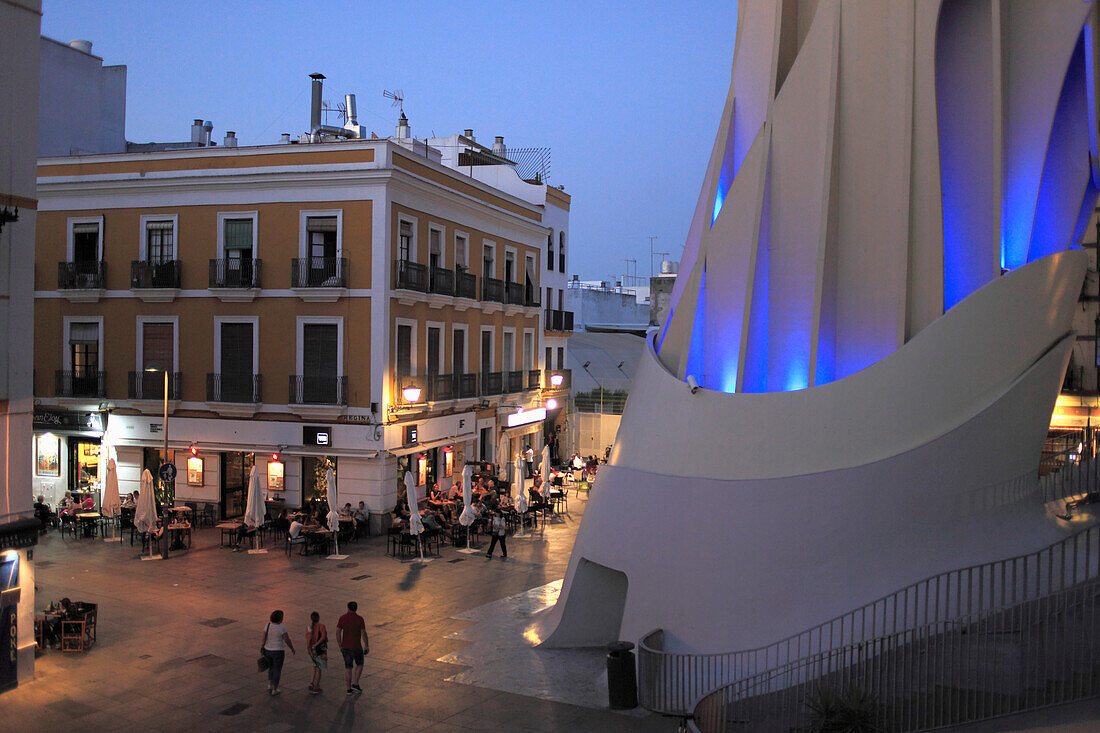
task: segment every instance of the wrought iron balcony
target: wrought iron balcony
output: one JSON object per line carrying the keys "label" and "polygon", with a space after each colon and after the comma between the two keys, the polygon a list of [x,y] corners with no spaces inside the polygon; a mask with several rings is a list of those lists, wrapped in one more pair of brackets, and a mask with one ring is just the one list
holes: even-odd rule
{"label": "wrought iron balcony", "polygon": [[106,396],[106,371],[80,370],[73,371],[57,370],[55,374],[55,397],[87,397],[102,398]]}
{"label": "wrought iron balcony", "polygon": [[561,331],[565,332],[573,330],[573,313],[569,311],[550,309],[546,309],[546,316],[545,331]]}
{"label": "wrought iron balcony", "polygon": [[482,285],[481,300],[491,302],[504,303],[505,298],[504,281],[494,278],[482,277]]}
{"label": "wrought iron balcony", "polygon": [[506,282],[506,303],[510,305],[525,305],[524,288],[521,283],[511,282]]}
{"label": "wrought iron balcony", "polygon": [[104,261],[84,261],[80,262],[58,262],[58,289],[65,290],[96,290],[105,288],[106,265]]}
{"label": "wrought iron balcony", "polygon": [[475,300],[477,299],[476,275],[463,270],[456,270],[455,277],[455,296]]}
{"label": "wrought iron balcony", "polygon": [[503,393],[503,372],[483,372],[481,375],[481,384],[482,382],[481,393],[483,396],[490,395],[498,395]]}
{"label": "wrought iron balcony", "polygon": [[478,383],[477,374],[469,373],[471,374],[459,374],[455,375],[456,381],[456,399],[476,398],[478,395]]}
{"label": "wrought iron balcony", "polygon": [[131,289],[179,289],[181,285],[181,273],[182,265],[180,260],[173,260],[156,263],[143,261],[132,261],[131,270]]}
{"label": "wrought iron balcony", "polygon": [[[128,398],[136,400],[164,400],[164,371],[129,371],[128,376]],[[178,373],[168,373],[168,399],[174,401],[180,400],[182,375]]]}
{"label": "wrought iron balcony", "polygon": [[261,375],[246,374],[229,374],[207,373],[206,402],[242,403],[260,403],[262,399],[262,380]]}
{"label": "wrought iron balcony", "polygon": [[505,391],[509,393],[515,393],[524,391],[525,377],[525,372],[521,370],[506,371],[506,378]]}
{"label": "wrought iron balcony", "polygon": [[262,287],[262,259],[209,259],[209,288],[257,289]]}
{"label": "wrought iron balcony", "polygon": [[536,369],[527,371],[527,390],[538,390],[541,386],[541,370]]}
{"label": "wrought iron balcony", "polygon": [[426,266],[419,263],[398,259],[396,263],[395,276],[395,289],[410,290],[423,293],[428,291],[428,272]]}
{"label": "wrought iron balcony", "polygon": [[428,375],[428,399],[432,401],[443,401],[455,399],[455,375],[449,374],[444,375]]}
{"label": "wrought iron balcony", "polygon": [[347,404],[347,376],[327,377],[322,377],[303,375],[290,375],[289,380],[288,404],[295,405],[336,405],[343,406]]}
{"label": "wrought iron balcony", "polygon": [[348,258],[321,257],[292,258],[291,288],[347,288]]}
{"label": "wrought iron balcony", "polygon": [[455,295],[455,272],[449,269],[438,267],[433,267],[430,269],[429,290],[431,293],[449,296]]}

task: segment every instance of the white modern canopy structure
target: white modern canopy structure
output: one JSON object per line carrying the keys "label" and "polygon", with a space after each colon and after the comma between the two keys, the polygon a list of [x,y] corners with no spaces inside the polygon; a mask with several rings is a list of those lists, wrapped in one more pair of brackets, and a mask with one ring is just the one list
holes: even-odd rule
{"label": "white modern canopy structure", "polygon": [[688,652],[723,652],[766,645],[943,570],[1022,553],[1050,543],[1064,531],[1045,517],[1036,489],[1038,459],[1074,337],[1070,324],[1088,261],[1076,248],[1100,191],[1093,42],[1096,9],[1081,0],[740,0],[731,86],[679,269],[670,318],[642,355],[614,449],[591,495],[557,605],[542,623],[549,646],[595,645],[665,629],[665,647]]}

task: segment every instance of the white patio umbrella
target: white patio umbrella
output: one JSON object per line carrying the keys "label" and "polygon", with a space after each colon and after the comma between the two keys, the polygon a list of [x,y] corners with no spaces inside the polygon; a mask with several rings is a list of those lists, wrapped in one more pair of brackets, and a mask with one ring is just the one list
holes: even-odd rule
{"label": "white patio umbrella", "polygon": [[420,535],[425,530],[418,511],[418,501],[416,493],[416,485],[414,473],[411,471],[406,471],[404,479],[408,504],[410,513],[409,524],[409,533],[415,536],[417,540],[418,554],[420,563],[424,563],[429,561],[423,557],[423,550],[420,539]]}
{"label": "white patio umbrella", "polygon": [[498,477],[501,481],[507,480],[509,468],[508,464],[509,462],[507,453],[508,449],[508,438],[502,431],[500,438],[497,451]]}
{"label": "white patio umbrella", "polygon": [[477,516],[472,506],[472,466],[467,463],[464,468],[462,474],[462,486],[464,507],[459,517],[459,521],[463,526],[467,527],[467,547],[457,551],[468,554],[479,552],[471,547],[471,534],[468,528],[476,521]]}
{"label": "white patio umbrella", "polygon": [[[119,514],[121,507],[119,492],[116,463],[114,459],[107,459],[103,497],[101,503],[101,514],[109,519],[113,519]],[[119,542],[122,537],[103,537],[104,541]]]}
{"label": "white patio umbrella", "polygon": [[327,559],[334,560],[338,560],[347,559],[347,555],[339,554],[338,541],[339,528],[338,497],[334,472],[331,468],[325,472],[328,501],[330,509],[327,518],[329,529],[333,532],[334,546],[334,554],[327,556]]}
{"label": "white patio umbrella", "polygon": [[550,479],[550,448],[548,444],[543,447],[541,460],[540,471],[542,475],[544,490],[548,490]]}
{"label": "white patio umbrella", "polygon": [[[156,531],[158,519],[154,496],[154,483],[152,475],[146,468],[142,473],[141,477],[138,503],[135,512],[134,525],[137,530],[145,534]],[[153,550],[153,541],[149,541],[150,555],[142,559],[154,559]]]}
{"label": "white patio umbrella", "polygon": [[[245,525],[254,532],[259,530],[264,524],[266,512],[262,492],[259,485],[260,480],[256,465],[250,469],[244,521]],[[266,554],[266,549],[254,549],[248,550],[249,554]]]}
{"label": "white patio umbrella", "polygon": [[525,462],[522,455],[517,454],[514,464],[513,499],[514,508],[520,518],[519,530],[515,533],[514,537],[521,538],[528,536],[524,529],[523,516],[528,507],[528,504],[524,481],[524,474]]}

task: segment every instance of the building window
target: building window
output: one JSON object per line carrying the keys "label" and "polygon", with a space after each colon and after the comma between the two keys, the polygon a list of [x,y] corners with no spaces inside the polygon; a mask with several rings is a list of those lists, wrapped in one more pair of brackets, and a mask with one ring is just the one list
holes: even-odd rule
{"label": "building window", "polygon": [[481,354],[480,367],[483,374],[488,373],[493,371],[493,334],[492,330],[483,330],[481,333]]}
{"label": "building window", "polygon": [[413,227],[411,222],[402,219],[399,224],[399,247],[398,256],[400,261],[407,262],[411,261],[414,255],[413,250]]}
{"label": "building window", "polygon": [[71,223],[71,239],[72,243],[69,261],[75,263],[89,263],[101,261],[101,221],[96,221],[80,221]]}
{"label": "building window", "polygon": [[255,378],[258,364],[258,318],[238,319],[223,319],[215,317],[215,362],[219,370],[212,385],[213,391],[208,393],[214,401],[231,402],[256,402],[259,396]]}
{"label": "building window", "polygon": [[442,328],[435,326],[427,326],[427,356],[426,375],[433,376],[440,374],[440,363],[443,355],[442,342]]}
{"label": "building window", "polygon": [[491,278],[495,277],[495,259],[494,246],[486,242],[483,246],[483,267],[482,278]]}
{"label": "building window", "polygon": [[552,233],[548,235],[547,242],[547,271],[553,271],[555,262],[554,251],[553,235]]}
{"label": "building window", "polygon": [[517,282],[517,274],[515,264],[515,252],[506,249],[505,256],[505,266],[504,281],[508,283]]}
{"label": "building window", "polygon": [[[69,355],[74,380],[93,379],[98,375],[100,359],[100,330],[98,322],[70,322],[69,327]],[[80,394],[95,394],[95,390],[86,392]]]}
{"label": "building window", "polygon": [[514,331],[506,329],[503,334],[502,347],[502,370],[506,372],[513,371],[515,366],[515,336]]}
{"label": "building window", "polygon": [[559,270],[562,274],[566,272],[565,238],[563,231],[559,233]]}
{"label": "building window", "polygon": [[163,264],[174,260],[175,242],[175,226],[172,220],[155,220],[146,222],[145,228],[146,248],[146,262],[153,264]]}
{"label": "building window", "polygon": [[466,373],[466,329],[455,327],[452,336],[452,373],[457,374],[462,374]]}
{"label": "building window", "polygon": [[296,386],[295,395],[303,404],[340,404],[345,396],[341,388],[342,364],[340,322],[312,322],[302,319],[299,322],[299,350],[298,361],[301,378]]}
{"label": "building window", "polygon": [[468,239],[463,235],[456,235],[455,240],[455,260],[456,268],[465,271],[468,269]]}
{"label": "building window", "polygon": [[557,347],[557,369],[560,370],[564,369],[564,347]]}
{"label": "building window", "polygon": [[523,353],[522,358],[523,360],[522,367],[525,372],[534,369],[534,333],[530,331],[525,331],[523,335]]}
{"label": "building window", "polygon": [[396,341],[396,371],[398,376],[412,376],[412,325],[400,324],[397,326]]}
{"label": "building window", "polygon": [[548,370],[552,369],[552,354],[553,352],[552,347],[545,347],[545,352],[544,369]]}
{"label": "building window", "polygon": [[445,267],[445,260],[443,248],[443,234],[442,230],[434,228],[429,228],[429,267]]}
{"label": "building window", "polygon": [[525,257],[525,274],[524,289],[525,299],[528,304],[535,300],[538,293],[538,288],[535,274],[536,268],[535,258],[532,254]]}

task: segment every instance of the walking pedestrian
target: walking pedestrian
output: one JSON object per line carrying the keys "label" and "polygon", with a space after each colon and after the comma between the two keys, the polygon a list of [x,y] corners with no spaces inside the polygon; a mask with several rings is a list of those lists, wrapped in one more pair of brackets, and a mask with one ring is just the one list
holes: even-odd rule
{"label": "walking pedestrian", "polygon": [[365,628],[365,621],[362,616],[357,614],[357,604],[354,600],[347,603],[348,612],[338,619],[337,630],[338,641],[345,666],[345,678],[347,686],[346,695],[362,692],[359,682],[363,670],[364,654],[369,654],[369,641]]}
{"label": "walking pedestrian", "polygon": [[271,661],[271,665],[268,669],[268,693],[273,696],[280,694],[279,685],[285,655],[285,648],[289,647],[292,653],[296,653],[286,627],[283,623],[284,615],[282,610],[274,610],[271,615],[269,622],[265,628],[261,650],[261,654],[267,656]]}
{"label": "walking pedestrian", "polygon": [[307,643],[307,651],[313,664],[309,693],[313,694],[322,692],[320,685],[322,673],[327,667],[327,651],[328,639],[327,630],[324,624],[320,623],[319,612],[315,611],[310,614],[310,624],[308,628]]}
{"label": "walking pedestrian", "polygon": [[491,542],[485,557],[491,558],[498,541],[500,545],[502,553],[502,559],[507,559],[506,536],[506,526],[503,516],[500,511],[493,511],[491,526]]}

